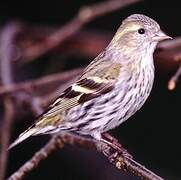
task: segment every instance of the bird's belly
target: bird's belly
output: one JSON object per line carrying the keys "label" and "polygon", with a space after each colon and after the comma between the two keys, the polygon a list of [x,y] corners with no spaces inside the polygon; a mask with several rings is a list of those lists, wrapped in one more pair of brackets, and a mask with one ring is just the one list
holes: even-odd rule
{"label": "bird's belly", "polygon": [[117,85],[114,90],[100,97],[96,98],[74,108],[69,112],[67,117],[70,124],[76,130],[83,134],[90,134],[95,131],[104,132],[114,128],[119,125],[133,115],[137,110],[141,108],[148,96],[151,90],[152,85],[146,83],[144,88],[140,87],[142,86],[136,82],[134,83],[128,83]]}

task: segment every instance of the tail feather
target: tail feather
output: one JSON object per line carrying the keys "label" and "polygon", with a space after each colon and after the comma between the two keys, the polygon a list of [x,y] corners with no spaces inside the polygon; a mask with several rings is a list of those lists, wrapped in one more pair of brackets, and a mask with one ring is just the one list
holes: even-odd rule
{"label": "tail feather", "polygon": [[28,129],[21,134],[20,135],[9,147],[8,150],[9,150],[23,141],[29,137],[33,135],[37,132],[37,128],[30,128]]}

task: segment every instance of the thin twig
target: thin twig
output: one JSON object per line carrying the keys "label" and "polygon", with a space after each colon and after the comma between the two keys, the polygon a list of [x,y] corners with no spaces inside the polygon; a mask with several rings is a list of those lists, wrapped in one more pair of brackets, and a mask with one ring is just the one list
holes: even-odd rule
{"label": "thin twig", "polygon": [[177,37],[171,40],[163,41],[159,43],[158,47],[162,49],[170,49],[176,47],[181,46],[181,37]]}
{"label": "thin twig", "polygon": [[180,65],[176,72],[170,79],[168,83],[168,89],[170,90],[174,90],[176,86],[176,84],[181,74],[181,62]]}
{"label": "thin twig", "polygon": [[172,60],[176,61],[174,62],[179,62],[181,58],[180,47],[181,49],[181,37],[177,37],[171,40],[167,40],[159,43],[158,46],[159,49],[164,50],[164,52],[170,51],[169,52],[172,56]]}
{"label": "thin twig", "polygon": [[0,180],[4,180],[6,169],[7,162],[8,158],[8,153],[7,148],[9,144],[11,128],[12,121],[14,117],[15,112],[14,109],[14,105],[12,99],[10,97],[6,97],[4,100],[4,108],[5,110],[4,114],[3,125],[1,135],[1,146],[0,163]]}
{"label": "thin twig", "polygon": [[[8,23],[4,28],[1,33],[0,42],[0,66],[1,80],[3,85],[10,85],[13,83],[12,72],[12,67],[11,62],[12,64],[12,58],[14,54],[14,50],[13,41],[15,36],[19,29],[19,28],[18,24],[14,23]],[[6,166],[8,157],[8,153],[7,148],[9,144],[11,126],[14,115],[14,105],[11,97],[9,96],[5,96],[4,99],[4,106],[5,110],[4,117],[3,126],[1,134],[1,145],[0,164],[0,180],[3,180],[5,175],[6,170]]]}
{"label": "thin twig", "polygon": [[83,69],[84,68],[76,68],[78,69],[68,71],[61,73],[54,74],[45,76],[41,78],[24,82],[15,84],[8,85],[4,86],[0,86],[0,95],[8,94],[13,92],[14,93],[21,90],[29,90],[31,89],[32,91],[36,89],[37,88],[41,88],[43,86],[47,86],[54,83],[58,82],[62,82],[62,83],[67,81],[74,77],[80,75]]}
{"label": "thin twig", "polygon": [[[19,180],[23,179],[26,175],[36,167],[38,166],[41,161],[46,159],[48,155],[49,155],[57,149],[61,149],[64,145],[65,143],[68,144],[79,146],[79,147],[91,149],[100,151],[109,158],[112,154],[111,155],[111,151],[112,150],[108,151],[107,146],[101,146],[101,148],[91,139],[84,138],[76,135],[68,134],[64,134],[66,135],[57,135],[52,138],[48,143],[48,144],[43,147],[40,151],[36,152],[34,156],[21,167],[13,174],[6,180]],[[149,180],[164,180],[140,164],[135,161],[131,158],[129,158],[122,153],[118,153],[114,158],[115,160],[111,162],[118,168],[127,170],[136,175]],[[106,153],[103,152],[106,151]]]}
{"label": "thin twig", "polygon": [[27,173],[31,171],[36,167],[38,166],[40,162],[48,157],[51,153],[56,150],[58,145],[60,149],[64,144],[60,141],[59,140],[59,139],[54,137],[54,138],[51,139],[48,144],[43,147],[40,151],[36,152],[34,156],[21,167],[21,168],[8,178],[8,180],[19,180],[24,178]]}
{"label": "thin twig", "polygon": [[[85,54],[86,56],[89,55],[93,57],[97,56],[98,53],[110,42],[112,35],[110,32],[101,30],[102,31],[94,30],[81,30],[74,35],[72,35],[68,40],[63,43],[59,44],[59,46],[57,46],[55,51],[59,53],[62,53],[67,55],[72,54],[72,52],[76,55]],[[23,36],[23,38],[16,39],[17,46],[19,50],[14,60],[21,62],[20,60],[26,60],[23,54],[26,50],[28,48],[32,49],[32,46],[43,46],[42,41],[44,42],[44,39],[52,33],[52,27],[44,27],[42,30],[42,27],[24,25],[25,27],[26,28],[22,28],[22,34],[23,35],[19,34],[20,37]],[[30,36],[31,32],[34,36]],[[47,31],[50,33],[44,33],[44,31],[47,32]],[[53,30],[53,31],[54,33],[57,29]],[[28,33],[26,30],[28,27]],[[36,29],[36,32],[34,32],[34,29]],[[23,61],[24,64],[27,61]]]}
{"label": "thin twig", "polygon": [[43,110],[40,100],[40,98],[36,97],[33,96],[32,93],[28,93],[27,91],[20,91],[16,93],[15,97],[19,104],[20,103],[22,105],[26,104],[27,106],[28,104],[29,108],[35,117],[38,117],[41,113],[42,115]]}
{"label": "thin twig", "polygon": [[88,23],[94,19],[109,13],[117,10],[124,7],[137,2],[139,2],[142,0],[110,0],[108,1],[104,1],[91,6],[86,6],[80,9],[78,13],[73,19],[58,30],[50,35],[42,41],[43,42],[26,49],[23,53],[23,58],[27,60],[25,61],[31,61],[29,60],[35,59],[53,49],[59,45],[64,41],[70,37],[83,27],[84,25]]}

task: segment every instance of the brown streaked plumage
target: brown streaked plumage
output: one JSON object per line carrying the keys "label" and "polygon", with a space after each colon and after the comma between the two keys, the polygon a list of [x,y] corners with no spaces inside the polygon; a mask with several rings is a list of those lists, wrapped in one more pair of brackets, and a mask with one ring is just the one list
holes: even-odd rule
{"label": "brown streaked plumage", "polygon": [[138,14],[134,14],[125,19],[110,43],[105,50],[96,57],[84,71],[81,77],[61,94],[43,115],[40,116],[34,124],[30,128],[20,135],[18,139],[10,146],[10,148],[18,144],[30,136],[35,135],[70,131],[85,135],[90,135],[96,139],[106,142],[101,136],[102,133],[111,129],[119,125],[126,120],[142,107],[150,93],[154,78],[153,52],[158,42],[169,38],[160,29],[159,25],[152,19],[146,16]]}

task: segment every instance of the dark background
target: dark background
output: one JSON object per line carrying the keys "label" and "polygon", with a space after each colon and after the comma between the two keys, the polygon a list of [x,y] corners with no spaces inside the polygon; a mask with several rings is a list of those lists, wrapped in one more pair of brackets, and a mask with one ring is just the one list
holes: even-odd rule
{"label": "dark background", "polygon": [[[181,179],[181,168],[180,164],[181,158],[181,144],[180,140],[181,134],[180,127],[180,109],[181,87],[179,82],[175,91],[171,92],[167,89],[167,83],[172,74],[175,72],[175,69],[166,70],[156,65],[156,78],[151,95],[142,109],[126,122],[111,132],[135,158],[139,162],[148,168],[166,179],[174,180]],[[122,173],[112,166],[104,156],[94,151],[80,149],[72,146],[67,145],[63,150],[57,151],[51,155],[44,161],[32,172],[25,179],[51,179],[76,180],[84,179],[88,180],[101,179],[113,180],[124,179],[137,179],[132,174],[124,172]],[[12,19],[16,19],[33,24],[43,26],[58,26],[62,25],[71,19],[75,15],[81,6],[94,3],[99,1],[83,0],[85,1],[77,0],[76,1],[70,0],[24,1],[22,2],[18,1],[2,0],[0,4],[0,20],[1,26]],[[181,6],[179,6],[179,1],[171,1],[167,2],[163,1],[150,0],[141,2],[102,17],[98,18],[84,27],[84,29],[88,29],[107,32],[114,33],[124,18],[133,13],[143,13],[153,18],[159,22],[163,30],[172,37],[180,36],[181,30],[180,18]],[[13,149],[10,153],[7,176],[15,171],[25,162],[44,144],[48,141],[49,136],[41,136],[31,138],[17,147]],[[22,70],[26,78],[37,77],[42,74],[53,59],[50,55],[45,55],[38,61],[27,67]],[[69,60],[75,58],[70,56],[66,59],[62,53],[55,57],[62,58],[70,62],[64,69],[79,67],[83,64],[88,64],[92,57],[76,57],[76,61],[72,62]],[[20,124],[16,123],[13,132],[12,139],[25,128]]]}

